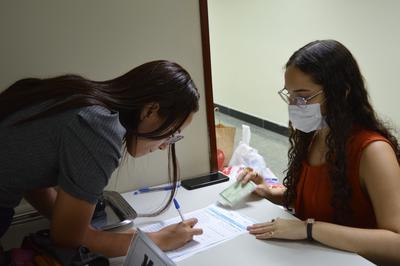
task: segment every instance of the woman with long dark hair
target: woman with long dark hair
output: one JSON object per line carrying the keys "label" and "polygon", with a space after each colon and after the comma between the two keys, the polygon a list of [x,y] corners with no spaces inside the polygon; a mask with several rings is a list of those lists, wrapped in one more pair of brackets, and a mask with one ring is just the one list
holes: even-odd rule
{"label": "woman with long dark hair", "polygon": [[388,129],[378,118],[369,101],[367,91],[357,63],[348,49],[335,40],[324,40],[309,43],[294,53],[286,64],[285,79],[285,87],[278,92],[289,108],[290,148],[288,153],[289,159],[287,173],[283,182],[285,189],[271,189],[263,182],[263,178],[251,171],[243,179],[244,183],[253,179],[258,185],[256,190],[257,194],[294,211],[299,220],[274,219],[269,222],[249,226],[249,231],[259,239],[278,238],[296,240],[305,239],[314,240],[332,247],[357,253],[378,263],[393,262],[400,262],[400,169],[399,165],[400,153],[398,142]]}
{"label": "woman with long dark hair", "polygon": [[[67,247],[86,246],[91,250],[109,256],[121,256],[126,254],[134,233],[116,233],[97,231],[89,226],[95,206],[112,173],[119,164],[125,143],[127,152],[134,157],[142,156],[158,149],[168,149],[169,157],[169,181],[175,185],[180,177],[175,151],[175,142],[182,138],[181,132],[191,121],[194,113],[198,111],[199,93],[189,74],[178,64],[167,61],[153,61],[142,65],[115,79],[100,82],[89,80],[77,75],[67,75],[45,79],[30,78],[17,81],[0,94],[0,237],[7,231],[14,213],[14,209],[24,197],[41,213],[51,220],[51,237],[56,244]],[[197,223],[196,219],[190,219],[178,224],[172,225],[149,235],[162,250],[170,250],[182,246],[195,235],[202,233],[201,229],[192,228]],[[160,213],[168,207],[175,193],[173,188],[168,203],[154,214]]]}

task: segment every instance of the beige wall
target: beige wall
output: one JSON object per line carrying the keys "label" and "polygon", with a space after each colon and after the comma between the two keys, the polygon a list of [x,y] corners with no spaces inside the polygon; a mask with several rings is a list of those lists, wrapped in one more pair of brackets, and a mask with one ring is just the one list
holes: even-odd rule
{"label": "beige wall", "polygon": [[[44,77],[66,73],[78,73],[96,80],[103,80],[115,77],[144,62],[157,59],[166,59],[178,62],[190,72],[201,93],[200,110],[189,127],[184,131],[185,139],[177,144],[177,153],[180,163],[182,176],[186,177],[200,174],[209,171],[209,143],[205,107],[205,100],[203,78],[199,8],[197,0],[148,0],[144,1],[72,0],[65,1],[45,0],[32,1],[12,0],[0,1],[0,91],[18,79],[29,76]],[[159,184],[167,181],[167,152],[160,151],[136,160],[130,159],[120,170],[115,172],[108,188],[125,191],[142,186]]]}
{"label": "beige wall", "polygon": [[280,99],[276,92],[283,87],[283,66],[294,51],[309,42],[318,39],[336,39],[349,48],[358,61],[366,81],[374,107],[381,117],[391,120],[396,127],[400,128],[399,98],[400,48],[400,1],[393,0],[267,0],[209,0],[210,35],[214,99],[216,103],[283,125],[287,125],[288,118],[286,105]]}

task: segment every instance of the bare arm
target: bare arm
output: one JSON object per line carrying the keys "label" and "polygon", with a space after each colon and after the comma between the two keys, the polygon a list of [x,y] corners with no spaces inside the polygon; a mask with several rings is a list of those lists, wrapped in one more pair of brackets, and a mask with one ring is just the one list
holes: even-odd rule
{"label": "bare arm", "polygon": [[[330,247],[357,253],[371,260],[376,263],[383,264],[399,265],[400,261],[400,251],[399,253],[400,242],[400,168],[393,150],[390,145],[385,142],[379,141],[371,144],[364,150],[360,164],[360,174],[361,184],[364,184],[373,206],[377,221],[378,229],[365,229],[342,226],[330,223],[320,222],[316,222],[313,227],[312,235],[315,240]],[[249,227],[250,233],[261,239],[279,238],[296,240],[297,239],[306,239],[306,223],[302,221],[281,219],[277,219],[273,221],[254,225]]]}
{"label": "bare arm", "polygon": [[37,210],[44,216],[49,219],[51,218],[53,209],[57,195],[57,191],[55,188],[51,187],[50,188],[46,188],[38,189],[27,192],[24,196],[25,199]]}
{"label": "bare arm", "polygon": [[275,204],[279,205],[283,205],[283,197],[284,193],[286,190],[286,188],[272,188],[265,183],[264,178],[253,171],[248,171],[245,169],[237,176],[237,180],[244,184],[245,184],[250,181],[253,181],[257,186],[254,192],[256,194],[262,197],[267,199]]}
{"label": "bare arm", "polygon": [[89,228],[90,221],[94,211],[95,205],[82,200],[78,199],[59,189],[58,195],[56,200],[51,223],[51,234],[52,238],[58,245],[66,247],[77,247],[82,244],[86,246],[91,250],[108,256],[115,256],[124,255],[129,245],[132,235],[111,233],[99,231]]}
{"label": "bare arm", "polygon": [[[122,256],[126,255],[129,246],[134,235],[134,231],[130,231],[126,233],[105,232],[96,230],[89,226],[95,205],[73,197],[61,189],[59,189],[57,198],[53,212],[51,227],[51,234],[52,238],[58,245],[66,247],[76,247],[80,245],[84,245],[94,252],[102,254],[109,257]],[[193,238],[193,235],[201,234],[203,230],[193,227],[198,221],[195,219],[190,219],[180,223],[168,226],[157,232],[148,234],[161,249],[166,250],[175,249],[182,246]]]}
{"label": "bare arm", "polygon": [[[116,256],[122,256],[126,254],[133,237],[135,236],[136,231],[133,229],[123,233],[101,232],[90,227],[85,236],[84,245],[93,250],[111,257]],[[166,227],[159,231],[148,233],[148,235],[159,248],[165,251],[173,250],[182,246],[193,239],[193,235],[197,235],[202,234],[202,230],[198,228],[193,228],[197,221],[197,219],[188,219],[178,224],[174,224]],[[115,246],[110,249],[110,245],[106,243],[113,243]],[[112,241],[114,242],[107,242]]]}
{"label": "bare arm", "polygon": [[384,229],[364,229],[348,227],[329,223],[320,222],[316,222],[313,227],[313,238],[317,241],[326,245],[339,249],[354,252],[369,259],[375,263],[381,264],[400,263],[400,258],[399,250],[400,244],[400,237],[399,233]]}
{"label": "bare arm", "polygon": [[388,143],[381,141],[376,141],[367,146],[363,152],[360,163],[360,180],[371,200],[376,217],[378,229],[364,229],[347,227],[331,224],[319,222],[316,223],[313,230],[313,237],[318,241],[329,246],[357,253],[377,263],[400,263],[400,251],[399,253],[400,242],[400,168],[393,150]]}
{"label": "bare arm", "polygon": [[[90,248],[104,254],[109,253],[110,255],[115,254],[126,254],[126,252],[134,235],[134,230],[127,233],[113,233],[103,232],[93,229],[89,225],[83,239],[80,237],[82,229],[77,231],[78,232],[77,236],[71,235],[68,228],[62,228],[66,225],[59,226],[55,225],[56,221],[52,221],[52,227],[56,227],[56,232],[52,232],[53,239],[56,236],[56,241],[65,246],[77,246],[82,244]],[[46,188],[33,190],[25,194],[25,199],[46,218],[51,219],[53,212],[57,197],[57,190],[52,187],[50,188]],[[76,214],[72,210],[75,208],[79,209],[81,214],[87,213],[90,214],[89,218],[83,214],[81,223],[89,223],[93,212],[92,205],[88,204],[87,202],[74,199],[65,192],[61,192],[61,196],[58,200],[58,207],[63,209],[61,217],[60,216],[60,211],[55,210],[57,217],[56,219],[62,219],[73,227],[71,223],[67,221]],[[105,243],[110,243],[111,239],[115,245],[110,245],[115,250],[109,250],[110,248],[104,246]],[[76,204],[76,206],[72,205],[68,207],[61,207],[61,204]],[[68,210],[68,214],[64,212]],[[68,199],[69,196],[73,199]],[[74,206],[71,211],[71,206]],[[69,240],[67,236],[71,237]],[[63,234],[66,233],[67,237]],[[72,218],[75,220],[78,218]]]}
{"label": "bare arm", "polygon": [[286,190],[286,188],[282,188],[278,187],[277,188],[271,187],[266,184],[258,184],[256,188],[255,193],[261,196],[274,203],[275,204],[283,206],[284,204],[284,193]]}
{"label": "bare arm", "polygon": [[135,235],[135,231],[131,230],[125,233],[120,233],[101,231],[91,228],[89,228],[86,232],[84,239],[83,238],[82,244],[87,247],[94,252],[102,254],[108,257],[126,256],[127,252],[130,244]]}
{"label": "bare arm", "polygon": [[367,193],[371,200],[377,221],[378,230],[353,230],[359,241],[352,250],[366,257],[379,262],[386,260],[400,262],[400,255],[399,251],[400,241],[400,167],[392,147],[387,142],[378,141],[372,143],[366,147],[363,153],[360,164],[360,178],[361,184],[365,186]]}

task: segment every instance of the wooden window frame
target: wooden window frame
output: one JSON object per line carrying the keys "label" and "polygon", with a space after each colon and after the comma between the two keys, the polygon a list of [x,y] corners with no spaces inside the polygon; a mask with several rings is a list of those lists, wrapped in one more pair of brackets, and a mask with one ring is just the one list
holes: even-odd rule
{"label": "wooden window frame", "polygon": [[207,0],[199,0],[200,14],[201,33],[202,47],[203,67],[204,77],[204,84],[206,104],[206,111],[208,128],[210,148],[209,150],[210,154],[210,170],[214,172],[218,170],[217,157],[216,137],[215,130],[214,105],[212,83],[211,61],[210,50],[209,28],[208,17],[208,7]]}

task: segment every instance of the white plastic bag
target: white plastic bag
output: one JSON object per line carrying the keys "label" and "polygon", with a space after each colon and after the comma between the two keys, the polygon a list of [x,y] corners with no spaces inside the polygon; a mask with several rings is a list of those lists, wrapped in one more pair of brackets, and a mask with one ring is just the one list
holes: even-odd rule
{"label": "white plastic bag", "polygon": [[252,148],[249,144],[250,144],[251,134],[249,126],[245,125],[242,125],[242,139],[239,143],[237,147],[234,151],[231,159],[228,166],[238,166],[251,167],[255,171],[261,175],[267,183],[277,183],[279,182],[276,176],[272,172],[266,165],[264,158],[260,155],[256,149]]}

